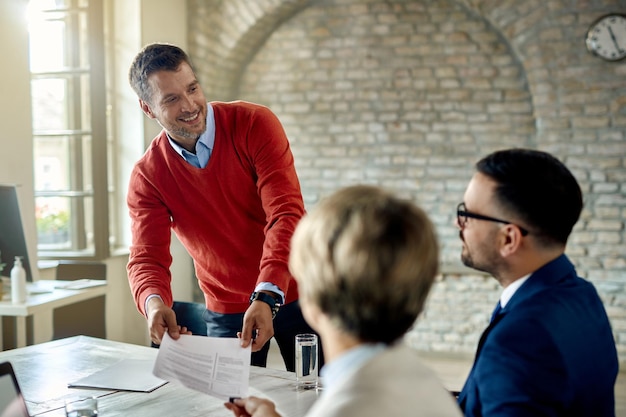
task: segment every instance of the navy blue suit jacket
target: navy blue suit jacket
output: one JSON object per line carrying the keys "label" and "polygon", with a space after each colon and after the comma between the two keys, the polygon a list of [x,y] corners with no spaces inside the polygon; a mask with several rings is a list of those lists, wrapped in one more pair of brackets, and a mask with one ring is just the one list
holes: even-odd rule
{"label": "navy blue suit jacket", "polygon": [[614,337],[603,305],[593,285],[576,274],[574,267],[565,255],[561,255],[532,274],[490,324],[480,339],[474,364],[458,400],[466,416],[593,416],[598,417],[615,416],[614,388],[618,370],[618,361]]}

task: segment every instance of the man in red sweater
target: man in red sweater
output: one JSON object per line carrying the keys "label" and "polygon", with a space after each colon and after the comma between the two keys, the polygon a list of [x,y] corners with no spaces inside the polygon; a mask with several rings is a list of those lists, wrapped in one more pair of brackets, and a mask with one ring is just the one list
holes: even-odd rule
{"label": "man in red sweater", "polygon": [[207,102],[187,54],[175,45],[151,44],[139,52],[130,68],[129,79],[144,113],[164,127],[134,168],[130,180],[127,201],[131,218],[132,242],[127,270],[131,290],[138,308],[147,318],[152,342],[159,344],[165,331],[174,339],[188,330],[178,325],[172,306],[171,278],[170,228],[174,231],[193,259],[199,286],[204,294],[207,310],[204,315],[209,337],[240,337],[243,348],[252,343],[252,365],[265,366],[271,336],[275,337],[288,370],[294,370],[294,338],[296,334],[313,332],[302,316],[298,302],[297,284],[288,270],[289,242],[296,225],[304,213],[301,191],[287,137],[277,117],[267,107],[245,102]]}

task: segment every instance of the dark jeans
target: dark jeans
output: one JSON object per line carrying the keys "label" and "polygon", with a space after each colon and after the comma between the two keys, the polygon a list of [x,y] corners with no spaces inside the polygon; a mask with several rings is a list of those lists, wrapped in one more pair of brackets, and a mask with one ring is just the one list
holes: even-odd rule
{"label": "dark jeans", "polygon": [[[298,303],[300,302],[297,301],[281,306],[273,322],[274,326],[274,337],[278,345],[287,370],[293,372],[295,371],[295,335],[303,333],[315,333],[306,322],[303,317]],[[223,314],[206,310],[203,315],[203,319],[207,322],[207,335],[213,337],[237,337],[236,334],[241,331],[244,314]],[[260,351],[252,353],[251,360],[251,365],[265,367],[270,346],[269,340]],[[320,344],[319,351],[320,369],[324,362],[322,349]]]}

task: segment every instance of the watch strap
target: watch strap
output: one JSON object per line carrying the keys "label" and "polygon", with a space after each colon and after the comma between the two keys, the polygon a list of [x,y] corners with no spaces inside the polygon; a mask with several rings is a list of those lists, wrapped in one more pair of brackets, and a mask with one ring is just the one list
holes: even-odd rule
{"label": "watch strap", "polygon": [[280,304],[276,297],[263,292],[253,292],[250,297],[250,304],[255,301],[260,301],[264,302],[270,306],[272,313],[272,319],[275,318],[280,306]]}

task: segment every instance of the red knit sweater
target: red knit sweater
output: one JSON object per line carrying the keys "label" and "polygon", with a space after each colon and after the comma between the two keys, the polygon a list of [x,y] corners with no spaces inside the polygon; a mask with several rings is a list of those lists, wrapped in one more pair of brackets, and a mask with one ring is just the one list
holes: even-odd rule
{"label": "red knit sweater", "polygon": [[[164,131],[152,141],[151,146],[137,163],[131,175],[127,200],[131,219],[132,243],[127,271],[131,290],[139,311],[144,313],[145,298],[151,294],[159,294],[167,305],[172,305],[171,280],[170,227],[174,231],[193,259],[200,287],[204,293],[207,308],[218,313],[242,313],[249,307],[249,296],[259,282],[272,282],[285,292],[287,304],[298,298],[296,282],[289,273],[287,265],[290,240],[297,223],[304,213],[301,191],[287,137],[277,117],[266,107],[244,102],[212,102],[216,127],[214,147],[208,165],[204,168],[197,168],[186,162],[171,146]],[[190,277],[175,277],[182,280]]]}

